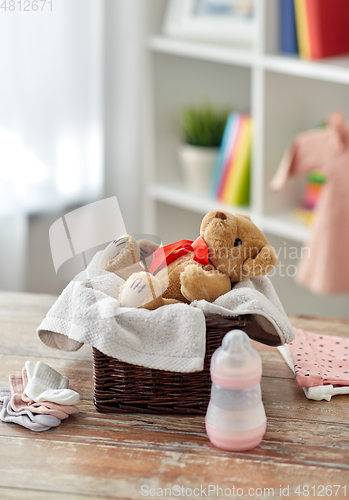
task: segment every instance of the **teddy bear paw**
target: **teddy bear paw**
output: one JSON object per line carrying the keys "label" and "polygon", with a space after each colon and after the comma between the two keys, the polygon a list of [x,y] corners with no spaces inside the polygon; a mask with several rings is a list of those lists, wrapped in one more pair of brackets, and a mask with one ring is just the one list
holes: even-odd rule
{"label": "teddy bear paw", "polygon": [[132,307],[136,308],[142,305],[146,300],[149,295],[150,291],[150,287],[139,278],[135,278],[128,281],[121,291],[119,298],[119,302],[122,307]]}
{"label": "teddy bear paw", "polygon": [[215,269],[209,270],[198,265],[188,265],[180,275],[181,288],[181,292],[184,297],[191,302],[195,300],[205,300],[212,303],[218,297],[226,293],[231,290],[231,284],[229,276]]}
{"label": "teddy bear paw", "polygon": [[131,308],[143,307],[157,298],[161,296],[162,288],[158,280],[150,274],[145,272],[140,272],[132,275],[126,282],[120,291],[119,300],[120,306],[125,307],[133,307]]}
{"label": "teddy bear paw", "polygon": [[104,249],[99,261],[98,267],[105,270],[116,274],[125,280],[134,273],[142,269],[139,263],[140,257],[140,250],[138,244],[132,236],[128,235],[125,235],[113,241]]}
{"label": "teddy bear paw", "polygon": [[204,277],[205,273],[204,269],[196,264],[186,266],[184,270],[180,275],[181,288],[181,292],[184,297],[191,302],[197,299],[198,287],[198,283],[202,277]]}
{"label": "teddy bear paw", "polygon": [[100,261],[100,265],[102,262],[102,264],[114,259],[126,248],[128,241],[128,237],[124,236],[112,241],[105,249],[102,254]]}
{"label": "teddy bear paw", "polygon": [[142,240],[137,240],[140,250],[140,259],[143,267],[145,271],[148,271],[151,266],[152,261],[154,254],[155,250],[160,246],[158,244],[146,239],[140,239]]}

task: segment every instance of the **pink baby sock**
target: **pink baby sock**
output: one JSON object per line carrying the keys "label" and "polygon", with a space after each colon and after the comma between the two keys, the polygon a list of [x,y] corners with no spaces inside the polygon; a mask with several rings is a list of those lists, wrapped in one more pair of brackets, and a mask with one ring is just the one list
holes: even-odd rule
{"label": "pink baby sock", "polygon": [[26,409],[32,412],[32,413],[53,415],[61,420],[67,418],[71,414],[80,412],[76,406],[70,406],[66,405],[64,406],[49,402],[36,403],[24,394],[24,389],[27,383],[27,374],[24,367],[22,371],[22,376],[10,375],[10,382],[12,397],[11,402],[11,406],[13,410],[18,412]]}

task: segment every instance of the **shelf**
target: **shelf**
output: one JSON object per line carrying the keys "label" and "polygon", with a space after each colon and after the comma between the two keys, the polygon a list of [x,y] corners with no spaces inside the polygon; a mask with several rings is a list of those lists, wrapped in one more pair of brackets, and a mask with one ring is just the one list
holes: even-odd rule
{"label": "shelf", "polygon": [[349,84],[349,56],[329,59],[325,59],[321,61],[309,61],[300,59],[298,56],[272,55],[267,55],[262,58],[262,63],[265,69],[284,74],[303,77],[310,78],[337,83],[345,84]]}
{"label": "shelf", "polygon": [[235,213],[242,213],[250,215],[260,228],[265,232],[286,239],[303,243],[307,241],[310,233],[308,228],[288,214],[284,214],[277,216],[262,216],[253,214],[249,208],[244,206],[234,206],[223,204],[215,200],[209,199],[206,195],[194,194],[185,190],[181,187],[175,187],[158,184],[153,184],[149,190],[149,195],[155,200],[204,215],[211,210],[226,210]]}
{"label": "shelf", "polygon": [[300,243],[306,243],[309,239],[310,233],[310,229],[306,226],[300,222],[296,220],[289,214],[281,214],[277,216],[263,216],[261,222],[261,228],[263,232],[271,234],[278,237],[288,239],[286,240],[296,241]]}
{"label": "shelf", "polygon": [[155,52],[192,58],[245,67],[260,67],[267,70],[289,75],[297,76],[344,84],[349,84],[349,56],[344,56],[318,61],[309,61],[300,59],[299,56],[289,56],[280,54],[274,55],[259,55],[248,49],[239,49],[234,47],[207,43],[188,41],[158,35],[150,37],[148,47]]}
{"label": "shelf", "polygon": [[158,184],[150,186],[150,196],[155,200],[192,211],[203,215],[212,210],[227,210],[233,212],[237,212],[245,214],[250,214],[249,207],[243,206],[234,207],[234,206],[223,204],[204,195],[193,193],[184,189],[181,186],[175,187]]}
{"label": "shelf", "polygon": [[254,53],[247,49],[237,49],[233,47],[213,44],[181,40],[173,38],[161,36],[152,36],[149,40],[148,47],[155,52],[193,58],[227,64],[231,64],[246,67],[251,67],[255,61],[255,57]]}

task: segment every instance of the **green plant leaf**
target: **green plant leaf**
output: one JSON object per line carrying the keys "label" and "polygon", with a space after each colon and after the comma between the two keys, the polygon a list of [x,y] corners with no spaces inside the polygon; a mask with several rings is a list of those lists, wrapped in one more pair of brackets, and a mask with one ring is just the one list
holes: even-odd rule
{"label": "green plant leaf", "polygon": [[184,108],[182,114],[182,133],[183,139],[186,143],[194,146],[211,147],[219,147],[221,142],[227,119],[231,111],[229,107],[220,108],[207,104]]}

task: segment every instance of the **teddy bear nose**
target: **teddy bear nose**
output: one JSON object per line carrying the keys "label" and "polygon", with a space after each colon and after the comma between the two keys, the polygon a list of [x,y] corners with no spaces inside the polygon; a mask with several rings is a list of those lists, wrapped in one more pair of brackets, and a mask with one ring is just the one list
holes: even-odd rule
{"label": "teddy bear nose", "polygon": [[223,220],[227,219],[227,217],[225,213],[221,212],[217,212],[215,216],[215,217],[220,219]]}

